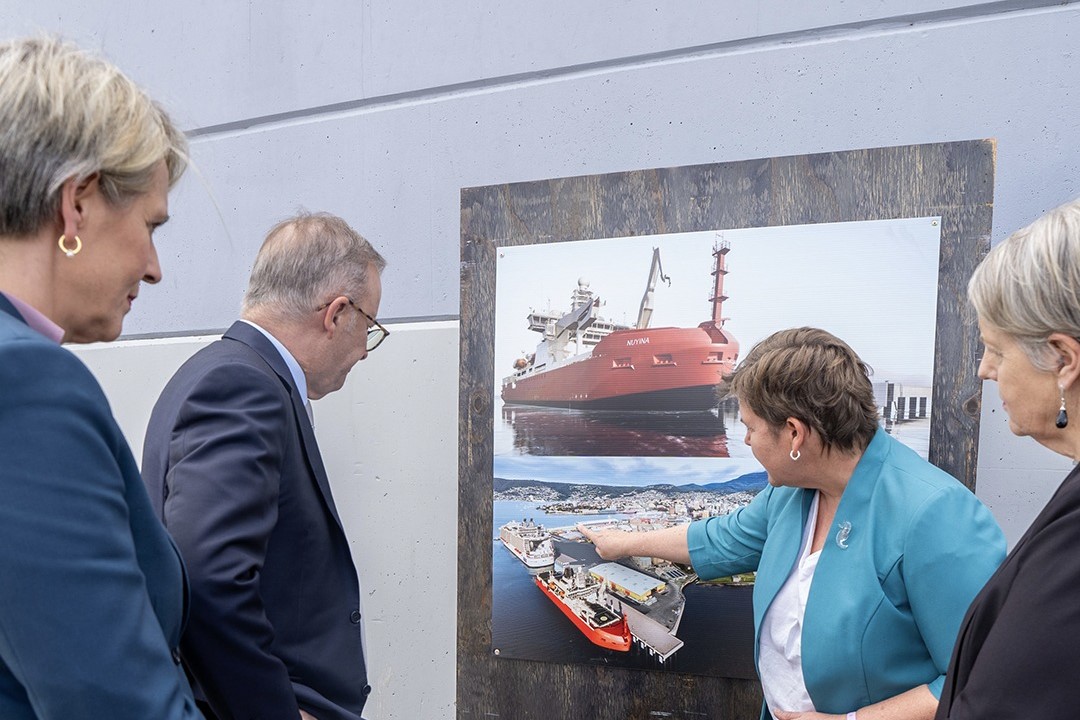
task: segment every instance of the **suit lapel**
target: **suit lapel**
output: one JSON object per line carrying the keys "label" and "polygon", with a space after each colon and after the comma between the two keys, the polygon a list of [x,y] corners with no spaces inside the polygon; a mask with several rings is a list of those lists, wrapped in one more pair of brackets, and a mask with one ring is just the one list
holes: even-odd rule
{"label": "suit lapel", "polygon": [[309,467],[327,507],[338,526],[344,532],[333,497],[326,472],[314,433],[301,397],[286,363],[272,343],[257,329],[241,321],[236,321],[222,337],[238,341],[248,346],[260,356],[271,368],[288,389],[293,408],[294,420],[300,432],[301,442]]}
{"label": "suit lapel", "polygon": [[342,527],[329,485],[328,476],[325,470],[312,426],[302,400],[290,379],[289,383],[295,418],[300,428],[301,437],[307,459],[328,508],[339,527]]}
{"label": "suit lapel", "polygon": [[26,324],[26,321],[4,294],[0,292],[0,312],[4,312],[10,315],[17,320],[25,324]]}

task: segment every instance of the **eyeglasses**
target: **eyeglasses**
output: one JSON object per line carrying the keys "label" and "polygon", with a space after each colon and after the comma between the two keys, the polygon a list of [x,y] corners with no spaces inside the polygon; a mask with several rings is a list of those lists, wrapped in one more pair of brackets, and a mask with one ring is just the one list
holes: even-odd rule
{"label": "eyeglasses", "polygon": [[[367,313],[356,303],[351,298],[345,297],[351,306],[375,326],[369,328],[367,332],[366,347],[368,352],[375,350],[385,339],[391,333],[373,317]],[[321,311],[328,307],[333,301],[322,304],[315,311]]]}

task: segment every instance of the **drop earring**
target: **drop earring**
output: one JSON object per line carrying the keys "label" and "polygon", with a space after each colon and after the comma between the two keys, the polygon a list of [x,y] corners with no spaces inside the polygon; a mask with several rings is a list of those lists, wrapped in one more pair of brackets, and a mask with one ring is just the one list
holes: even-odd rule
{"label": "drop earring", "polygon": [[1066,407],[1064,388],[1063,384],[1059,384],[1060,398],[1060,407],[1055,424],[1057,428],[1062,429],[1066,428],[1068,424],[1068,419]]}

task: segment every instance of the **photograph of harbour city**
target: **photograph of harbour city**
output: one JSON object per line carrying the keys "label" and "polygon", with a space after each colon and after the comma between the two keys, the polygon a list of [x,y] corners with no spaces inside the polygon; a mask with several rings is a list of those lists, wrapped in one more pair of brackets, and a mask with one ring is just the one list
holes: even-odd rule
{"label": "photograph of harbour city", "polygon": [[578,525],[642,532],[730,512],[749,502],[766,485],[767,477],[746,446],[737,404],[718,395],[716,385],[737,366],[739,356],[775,330],[803,325],[822,327],[847,341],[873,369],[873,386],[885,429],[927,458],[930,432],[940,239],[938,218],[915,219],[727,230],[498,248],[496,282],[492,564],[492,653],[502,658],[615,665],[736,678],[753,678],[752,574],[702,583],[691,568],[643,557],[604,562],[577,530]]}
{"label": "photograph of harbour city", "polygon": [[[766,484],[765,474],[750,467],[736,478],[720,482],[707,464],[687,459],[684,475],[698,477],[700,483],[672,486],[652,482],[665,471],[645,459],[619,458],[545,458],[555,481],[540,479],[540,467],[530,479],[495,478],[493,517],[496,530],[492,545],[493,590],[492,651],[501,657],[560,662],[578,662],[676,671],[726,677],[753,678],[752,575],[736,576],[717,583],[699,583],[692,569],[646,558],[611,564],[600,559],[576,529],[578,525],[639,531],[664,527],[686,516],[727,513],[746,503]],[[611,486],[588,479],[611,476]]]}

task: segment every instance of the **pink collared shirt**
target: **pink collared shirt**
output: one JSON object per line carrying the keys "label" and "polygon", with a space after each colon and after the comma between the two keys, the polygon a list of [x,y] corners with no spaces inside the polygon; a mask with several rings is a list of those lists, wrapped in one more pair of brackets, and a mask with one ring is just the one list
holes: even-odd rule
{"label": "pink collared shirt", "polygon": [[8,293],[1,293],[13,305],[30,327],[59,345],[64,335],[64,330],[39,311],[27,303]]}

